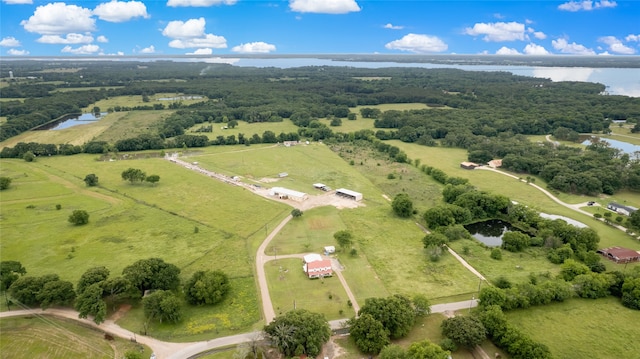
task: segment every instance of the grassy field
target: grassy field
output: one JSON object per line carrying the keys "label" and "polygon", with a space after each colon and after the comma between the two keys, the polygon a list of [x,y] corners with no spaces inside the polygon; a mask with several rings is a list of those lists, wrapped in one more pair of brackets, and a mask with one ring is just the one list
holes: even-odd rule
{"label": "grassy field", "polygon": [[196,135],[205,135],[210,139],[214,139],[219,136],[227,137],[233,135],[237,138],[241,132],[246,138],[250,138],[254,134],[258,134],[261,138],[265,131],[271,131],[278,135],[283,132],[288,133],[292,132],[297,133],[298,127],[293,124],[289,119],[285,119],[281,122],[264,122],[248,123],[244,121],[238,121],[238,127],[223,129],[227,125],[223,123],[211,123],[213,132],[207,133],[198,133],[192,132],[203,126],[207,126],[210,124],[208,123],[197,124],[189,129],[185,130],[185,133]]}
{"label": "grassy field", "polygon": [[101,120],[92,122],[85,124],[73,126],[62,130],[44,130],[28,131],[16,136],[10,138],[0,143],[0,147],[13,147],[20,142],[28,143],[33,142],[51,144],[66,144],[81,145],[99,136],[127,116],[127,112],[116,112],[104,116]]}
{"label": "grassy field", "polygon": [[27,317],[5,318],[0,321],[0,336],[1,358],[21,359],[40,358],[74,358],[101,359],[122,358],[127,351],[140,351],[145,358],[149,357],[152,352],[149,348],[124,339],[116,338],[112,341],[104,340],[104,333],[93,328],[82,325],[75,321],[46,316],[37,316],[35,317]]}
{"label": "grassy field", "polygon": [[161,98],[170,98],[182,96],[186,94],[172,93],[157,93],[149,97],[149,102],[144,102],[141,95],[118,96],[100,100],[95,103],[90,105],[82,110],[89,113],[95,105],[104,111],[110,108],[113,108],[117,106],[125,107],[146,106],[151,106],[157,103],[161,103],[165,105],[165,108],[174,102],[179,102],[185,105],[189,105],[200,102],[206,101],[206,99],[188,100],[182,100],[170,101],[172,100],[163,101],[157,100]]}
{"label": "grassy field", "polygon": [[104,89],[106,90],[123,88],[125,86],[107,86],[103,87],[74,87],[58,88],[50,92],[64,92],[79,91],[100,90]]}
{"label": "grassy field", "polygon": [[321,279],[309,280],[302,269],[302,260],[298,258],[290,258],[288,259],[279,259],[266,263],[265,268],[271,297],[276,315],[280,315],[294,309],[306,309],[313,312],[322,314],[329,320],[355,316],[354,310],[347,305],[348,297],[337,276]]}
{"label": "grassy field", "polygon": [[640,350],[638,323],[640,322],[640,311],[628,309],[622,306],[617,298],[609,297],[602,299],[593,300],[585,299],[573,299],[563,303],[558,303],[521,310],[510,311],[506,313],[510,323],[525,331],[535,340],[545,344],[549,347],[555,358],[636,358]]}
{"label": "grassy field", "polygon": [[129,138],[146,133],[157,133],[155,130],[159,123],[173,112],[173,110],[161,110],[157,111],[136,111],[122,112],[123,115],[119,116],[108,128],[95,137],[95,140],[100,141],[105,141],[110,143],[114,143],[121,139]]}

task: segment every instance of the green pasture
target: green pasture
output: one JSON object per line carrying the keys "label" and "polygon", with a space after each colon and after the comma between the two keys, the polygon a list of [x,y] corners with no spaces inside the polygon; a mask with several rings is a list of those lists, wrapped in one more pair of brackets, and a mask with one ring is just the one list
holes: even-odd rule
{"label": "green pasture", "polygon": [[[220,337],[262,329],[261,312],[254,277],[235,277],[230,280],[231,289],[223,301],[215,305],[194,306],[185,304],[182,308],[182,319],[179,324],[173,324],[154,322],[149,323],[147,329],[148,335],[164,341],[181,342],[189,342],[206,340]],[[133,332],[143,333],[145,320],[142,306],[138,304],[132,308],[127,314],[115,323]]]}
{"label": "green pasture", "polygon": [[92,87],[60,87],[50,92],[56,93],[54,92],[68,92],[77,91],[102,90],[106,90],[123,88],[124,86],[96,86]]}
{"label": "green pasture", "polygon": [[319,119],[319,122],[326,125],[328,127],[335,133],[350,133],[362,130],[371,130],[375,131],[374,124],[374,119],[362,118],[358,116],[356,120],[348,120],[345,118],[341,118],[342,124],[339,126],[330,126],[331,120],[327,119]]}
{"label": "green pasture", "polygon": [[90,112],[95,105],[104,111],[110,108],[113,108],[117,106],[125,107],[146,106],[153,106],[154,104],[161,103],[166,107],[175,102],[185,105],[190,105],[192,104],[206,101],[206,98],[194,100],[168,100],[162,101],[157,99],[162,98],[168,98],[184,96],[186,94],[174,93],[157,93],[149,97],[149,102],[144,102],[142,99],[142,95],[136,95],[116,96],[100,100],[84,108],[83,111]]}
{"label": "green pasture", "polygon": [[59,130],[42,130],[28,131],[12,137],[0,143],[0,147],[13,147],[20,142],[28,143],[33,142],[47,144],[64,144],[81,145],[99,136],[104,132],[108,130],[126,116],[127,112],[117,112],[108,114],[98,121],[90,122],[86,124],[82,124]]}
{"label": "green pasture", "polygon": [[[242,133],[246,138],[250,138],[254,134],[258,134],[261,138],[265,131],[272,131],[276,136],[282,133],[297,133],[298,127],[293,124],[289,119],[283,119],[283,122],[262,122],[248,123],[244,121],[237,121],[238,125],[233,128],[223,128],[228,126],[226,123],[209,123],[207,122],[195,125],[184,132],[188,134],[199,135],[206,135],[211,141],[219,136],[227,137],[233,135],[238,139],[238,135]],[[199,127],[212,125],[212,132],[195,132]]]}
{"label": "green pasture", "polygon": [[[454,148],[434,147],[429,147],[393,140],[388,143],[397,146],[407,153],[408,157],[414,160],[419,158],[422,164],[428,165],[442,170],[450,176],[468,178],[471,184],[482,190],[502,194],[517,202],[527,205],[541,212],[565,216],[581,222],[589,226],[598,232],[601,238],[601,247],[618,245],[630,248],[640,249],[640,243],[625,233],[594,219],[593,217],[582,214],[560,205],[553,201],[540,191],[524,182],[492,171],[478,170],[467,170],[460,168],[459,164],[466,160],[466,150]],[[587,202],[588,198],[579,199],[574,201],[566,200],[570,203]],[[539,186],[544,187],[543,183],[536,182]],[[559,199],[564,200],[563,194]]]}
{"label": "green pasture", "polygon": [[309,279],[302,270],[302,260],[298,258],[279,259],[265,263],[265,269],[271,298],[276,315],[280,315],[294,309],[306,309],[312,312],[323,314],[329,320],[355,316],[353,309],[347,305],[348,297],[337,276],[320,279]]}
{"label": "green pasture", "polygon": [[[324,144],[315,142],[308,145],[299,145],[287,147],[281,145],[223,146],[224,148],[209,147],[187,159],[191,161],[197,161],[200,167],[230,176],[240,176],[244,182],[260,184],[264,187],[283,187],[313,194],[317,190],[312,187],[313,183],[321,182],[333,188],[348,188],[363,193],[366,202],[372,198],[381,198],[378,190],[365,178],[352,169],[346,162],[334,153]],[[285,172],[289,175],[280,179],[277,174]]]}
{"label": "green pasture", "polygon": [[618,298],[608,297],[595,300],[585,299],[572,299],[562,303],[555,303],[543,306],[532,307],[527,309],[510,311],[506,313],[510,323],[529,334],[531,338],[548,346],[555,358],[635,358],[640,351],[638,324],[640,320],[640,311],[630,309],[622,306]]}
{"label": "green pasture", "polygon": [[350,111],[356,113],[359,119],[361,118],[360,113],[361,108],[367,108],[378,109],[383,112],[391,110],[401,111],[418,110],[427,109],[431,107],[423,103],[395,103],[393,104],[366,105],[355,106],[357,107],[350,108]]}
{"label": "green pasture", "polygon": [[[474,239],[452,241],[448,245],[484,276],[488,281],[493,281],[502,276],[503,276],[515,283],[526,282],[530,273],[538,275],[549,273],[553,275],[557,274],[560,270],[560,266],[552,263],[546,258],[546,252],[544,249],[531,247],[520,253],[513,253],[502,249],[502,260],[495,260],[490,257],[491,249]],[[468,248],[468,254],[465,254],[464,248]]]}
{"label": "green pasture", "polygon": [[316,253],[322,253],[325,246],[334,245],[338,250],[338,246],[333,236],[334,233],[345,228],[339,213],[339,210],[332,206],[326,206],[304,211],[303,217],[295,218],[288,223],[274,238],[264,252],[268,255],[278,255],[315,252]]}
{"label": "green pasture", "polygon": [[[156,129],[161,121],[173,113],[173,110],[159,110],[157,111],[130,111],[114,113],[119,115],[106,129],[95,136],[94,140],[114,143],[119,140],[134,137],[143,134],[153,134],[157,133]],[[115,114],[110,114],[110,116]]]}
{"label": "green pasture", "polygon": [[41,358],[72,358],[101,359],[122,358],[127,351],[140,351],[144,357],[150,357],[151,349],[140,344],[133,343],[129,340],[115,337],[113,341],[104,340],[104,333],[97,329],[83,325],[72,320],[40,315],[42,316],[4,318],[0,320],[0,344],[2,358],[22,359]]}
{"label": "green pasture", "polygon": [[[344,275],[359,300],[378,295],[372,291],[382,284],[388,293],[400,293],[411,297],[415,294],[423,294],[429,298],[447,297],[453,295],[477,291],[478,279],[453,257],[445,252],[438,262],[431,262],[423,247],[422,239],[425,234],[416,224],[414,219],[401,219],[394,215],[389,206],[372,206],[353,210],[342,210],[340,215],[347,227],[354,235],[357,248],[360,254],[355,259],[346,254],[340,254],[340,259],[346,268]],[[367,277],[370,273],[367,265],[370,265],[375,272],[375,278]],[[359,256],[364,256],[367,263],[362,263]]]}

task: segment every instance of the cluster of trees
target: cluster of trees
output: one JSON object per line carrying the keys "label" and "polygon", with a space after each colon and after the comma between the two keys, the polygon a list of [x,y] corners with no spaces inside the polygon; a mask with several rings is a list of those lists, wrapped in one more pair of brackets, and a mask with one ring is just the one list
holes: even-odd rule
{"label": "cluster of trees", "polygon": [[297,309],[276,317],[273,321],[264,327],[264,332],[271,341],[272,345],[279,349],[281,353],[288,357],[300,356],[304,354],[311,357],[316,357],[322,349],[322,345],[328,341],[331,335],[331,330],[325,317],[321,314],[310,312],[304,309]]}
{"label": "cluster of trees", "polygon": [[426,297],[419,295],[412,300],[400,294],[397,294],[386,298],[368,298],[358,313],[358,318],[353,318],[349,321],[350,329],[350,336],[360,351],[369,354],[377,354],[386,346],[390,344],[390,339],[398,339],[407,335],[413,326],[417,316],[426,315],[430,313],[430,305]]}
{"label": "cluster of trees", "polygon": [[12,178],[3,176],[1,177],[0,178],[0,190],[5,190],[9,188],[11,184],[12,180]]}
{"label": "cluster of trees", "polygon": [[141,300],[147,320],[175,323],[181,320],[184,300],[193,305],[214,305],[220,303],[230,291],[229,277],[222,271],[197,271],[181,287],[180,268],[159,258],[150,258],[137,261],[124,268],[121,276],[111,278],[109,269],[102,267],[90,268],[82,274],[74,290],[73,282],[60,280],[58,275],[52,274],[36,277],[26,275],[26,269],[17,261],[0,261],[0,289],[11,296],[11,301],[22,306],[40,305],[43,309],[54,305],[67,306],[72,304],[82,318],[92,317],[97,324],[103,322],[106,317],[108,303],[116,303],[126,300]]}
{"label": "cluster of trees", "polygon": [[128,168],[127,170],[123,171],[121,175],[122,179],[128,181],[132,184],[145,181],[155,185],[160,179],[159,175],[149,175],[147,176],[145,172],[140,169],[132,168]]}

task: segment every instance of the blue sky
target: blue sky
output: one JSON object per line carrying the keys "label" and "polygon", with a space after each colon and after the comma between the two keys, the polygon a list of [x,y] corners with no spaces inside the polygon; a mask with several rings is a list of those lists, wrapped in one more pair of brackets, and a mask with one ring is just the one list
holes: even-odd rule
{"label": "blue sky", "polygon": [[0,0],[0,56],[158,55],[267,53],[272,54],[359,53],[465,54],[580,55],[640,55],[640,1],[505,1],[441,1],[419,0],[402,1],[360,0],[127,0],[83,1]]}

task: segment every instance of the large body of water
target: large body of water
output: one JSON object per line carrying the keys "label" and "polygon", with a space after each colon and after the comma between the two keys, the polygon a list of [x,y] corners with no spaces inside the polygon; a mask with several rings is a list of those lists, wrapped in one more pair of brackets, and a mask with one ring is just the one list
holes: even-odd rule
{"label": "large body of water", "polygon": [[[620,149],[624,153],[626,153],[630,155],[636,152],[640,152],[640,145],[635,145],[630,143],[612,139],[606,138],[600,138],[600,140],[609,143],[612,148]],[[591,144],[590,140],[586,140],[581,144],[585,145],[589,145]]]}

